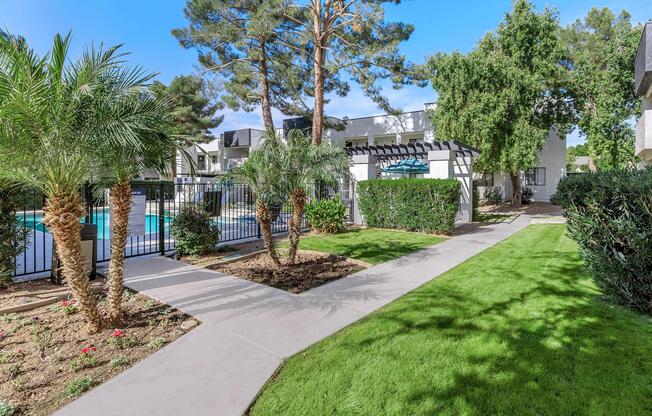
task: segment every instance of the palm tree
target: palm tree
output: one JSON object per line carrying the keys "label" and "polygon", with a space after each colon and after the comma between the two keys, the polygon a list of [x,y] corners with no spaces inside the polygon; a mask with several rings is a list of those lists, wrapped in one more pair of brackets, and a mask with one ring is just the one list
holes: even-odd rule
{"label": "palm tree", "polygon": [[145,87],[147,79],[138,76],[138,72],[120,70],[123,54],[119,52],[119,47],[86,49],[77,61],[66,64],[70,42],[70,34],[64,37],[56,34],[51,52],[44,57],[39,57],[23,43],[14,41],[9,37],[0,37],[0,177],[13,178],[42,191],[45,195],[44,222],[52,234],[61,261],[63,274],[91,331],[99,330],[102,323],[96,300],[91,291],[87,272],[84,268],[81,250],[80,222],[85,214],[84,204],[80,189],[93,170],[94,150],[99,143],[132,141],[133,137],[125,133],[142,125],[143,119],[113,103]]}
{"label": "palm tree", "polygon": [[[129,136],[128,140],[113,141],[103,140],[95,148],[96,165],[103,182],[110,187],[109,201],[111,216],[111,254],[108,275],[108,318],[113,323],[118,323],[121,317],[124,288],[124,252],[128,236],[128,219],[132,204],[131,179],[146,170],[153,170],[163,174],[169,174],[178,152],[185,157],[192,169],[193,162],[183,146],[193,140],[186,137],[174,136],[167,133],[170,125],[169,114],[170,104],[167,99],[157,97],[148,91],[140,93],[128,95],[119,100],[115,100],[111,105],[121,108],[121,112],[141,121],[138,125],[129,125],[123,133],[123,139]],[[139,80],[151,77],[138,75]]]}
{"label": "palm tree", "polygon": [[256,216],[260,225],[264,242],[270,258],[277,266],[281,265],[272,237],[272,222],[271,209],[281,204],[284,199],[282,188],[281,144],[275,136],[270,135],[264,138],[260,147],[253,151],[237,172],[237,177],[249,186],[255,195]]}
{"label": "palm tree", "polygon": [[322,182],[335,182],[348,172],[348,159],[344,150],[329,143],[311,144],[311,138],[299,130],[291,130],[288,136],[287,143],[281,152],[283,182],[282,187],[284,193],[289,195],[292,206],[292,214],[288,225],[289,244],[288,259],[290,264],[295,264],[300,236],[300,225],[308,195],[315,189],[315,184]]}

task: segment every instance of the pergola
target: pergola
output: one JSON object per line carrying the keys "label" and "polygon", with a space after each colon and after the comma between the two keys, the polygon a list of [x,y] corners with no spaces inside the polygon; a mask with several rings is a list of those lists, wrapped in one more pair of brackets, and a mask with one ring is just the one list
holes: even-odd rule
{"label": "pergola", "polygon": [[395,144],[355,146],[346,147],[345,150],[349,156],[357,156],[361,155],[374,156],[379,160],[398,160],[410,158],[421,159],[427,159],[428,152],[433,151],[453,151],[456,157],[471,157],[475,158],[480,154],[479,150],[456,141],[446,141],[440,142],[436,141],[434,142],[419,142],[404,144]]}

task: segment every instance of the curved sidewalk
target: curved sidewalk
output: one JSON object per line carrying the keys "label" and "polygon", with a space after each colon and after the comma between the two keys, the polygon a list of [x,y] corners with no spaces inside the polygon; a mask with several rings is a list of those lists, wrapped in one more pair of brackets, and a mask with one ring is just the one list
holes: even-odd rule
{"label": "curved sidewalk", "polygon": [[182,337],[61,409],[57,414],[61,416],[112,415],[205,415],[234,416],[243,414],[263,386],[285,359],[352,323],[495,244],[527,226],[533,218],[523,215],[508,222],[481,226],[431,247],[357,273],[349,277],[323,285],[298,295],[162,257],[137,259],[129,262],[126,269],[127,286],[175,307],[198,318],[203,323]]}

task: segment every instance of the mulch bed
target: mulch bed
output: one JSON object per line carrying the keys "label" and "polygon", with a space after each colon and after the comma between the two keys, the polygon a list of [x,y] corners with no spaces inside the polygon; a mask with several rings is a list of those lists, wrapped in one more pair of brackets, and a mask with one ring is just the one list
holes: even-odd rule
{"label": "mulch bed", "polygon": [[[119,329],[107,328],[96,334],[88,335],[81,315],[76,309],[74,302],[61,302],[22,312],[0,315],[0,399],[14,406],[16,415],[45,415],[50,414],[91,388],[111,378],[192,329],[198,322],[188,315],[145,296],[128,291],[124,303],[125,318]],[[61,288],[43,281],[19,283],[0,291],[0,305],[21,303]],[[99,295],[100,306],[104,307],[104,295]]]}
{"label": "mulch bed", "polygon": [[234,275],[241,278],[288,291],[294,293],[299,293],[331,281],[342,278],[365,268],[360,262],[356,262],[343,257],[313,252],[299,251],[296,265],[288,265],[286,259],[281,259],[282,267],[277,267],[265,252],[257,255],[225,264],[220,264],[209,266],[207,268]]}

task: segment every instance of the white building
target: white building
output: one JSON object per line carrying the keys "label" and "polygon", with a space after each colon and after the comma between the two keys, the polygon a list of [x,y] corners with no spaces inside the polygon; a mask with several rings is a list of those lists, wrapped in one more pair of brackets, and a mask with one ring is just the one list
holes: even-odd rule
{"label": "white building", "polygon": [[[434,108],[434,104],[426,103],[423,110],[407,112],[396,115],[381,115],[348,119],[328,118],[329,124],[339,126],[325,130],[324,140],[343,146],[372,146],[376,145],[409,144],[422,142],[431,143],[436,139],[426,110]],[[196,159],[199,174],[222,174],[228,166],[237,167],[260,142],[263,131],[251,129],[244,129],[225,133],[218,139],[203,147],[207,154],[196,148],[191,151]],[[552,129],[544,146],[539,153],[539,163],[531,169],[521,174],[525,186],[532,189],[535,201],[549,201],[566,169],[566,143],[559,136],[556,130]],[[503,195],[511,195],[511,183],[508,175],[497,173],[488,175],[475,174],[481,185],[501,188]],[[292,118],[283,121],[283,130],[279,133],[283,136],[287,135],[288,131],[295,128],[309,130],[311,125],[306,118]],[[183,175],[188,173],[187,166],[177,170]],[[378,175],[382,166],[378,165]],[[483,188],[479,188],[482,195]]]}
{"label": "white building", "polygon": [[637,123],[635,151],[640,160],[639,166],[642,167],[652,165],[652,20],[645,25],[638,48],[635,60],[635,87],[636,95],[642,97],[642,114]]}

